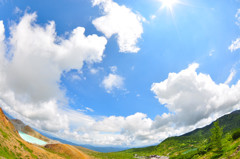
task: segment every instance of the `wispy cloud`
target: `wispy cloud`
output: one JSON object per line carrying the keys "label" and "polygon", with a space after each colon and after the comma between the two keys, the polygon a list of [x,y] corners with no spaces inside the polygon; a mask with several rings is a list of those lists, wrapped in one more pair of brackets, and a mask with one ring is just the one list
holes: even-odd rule
{"label": "wispy cloud", "polygon": [[232,42],[233,43],[229,46],[229,50],[232,52],[239,49],[240,47],[240,38],[237,38],[236,40]]}
{"label": "wispy cloud", "polygon": [[92,108],[86,107],[83,109],[77,109],[77,111],[82,112],[88,112],[86,111],[94,112],[94,110]]}
{"label": "wispy cloud", "polygon": [[209,56],[213,56],[213,54],[215,51],[214,49],[210,50],[209,55]]}
{"label": "wispy cloud", "polygon": [[110,69],[112,73],[116,73],[117,71],[117,67],[115,66],[111,66]]}
{"label": "wispy cloud", "polygon": [[[239,49],[240,47],[240,38],[237,38],[236,40],[232,42],[232,43],[229,47],[228,49],[232,52]],[[237,24],[239,27],[240,25],[240,10],[239,8],[235,16],[237,19],[236,25]]]}
{"label": "wispy cloud", "polygon": [[156,17],[156,15],[151,15],[150,18],[152,20],[154,20]]}
{"label": "wispy cloud", "polygon": [[85,109],[91,112],[93,112],[95,111],[91,108],[87,107],[85,107]]}
{"label": "wispy cloud", "polygon": [[236,74],[236,70],[234,69],[233,68],[230,72],[230,73],[227,79],[224,83],[225,84],[229,84],[232,80]]}

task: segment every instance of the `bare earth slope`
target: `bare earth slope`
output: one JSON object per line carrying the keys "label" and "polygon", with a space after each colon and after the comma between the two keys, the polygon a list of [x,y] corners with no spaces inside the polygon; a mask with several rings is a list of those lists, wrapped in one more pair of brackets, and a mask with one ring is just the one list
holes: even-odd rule
{"label": "bare earth slope", "polygon": [[[59,143],[57,144],[49,144],[45,146],[45,147],[32,144],[25,141],[20,137],[17,131],[17,130],[8,118],[6,117],[1,108],[0,109],[0,158],[12,159],[19,158],[30,159],[34,158],[55,159],[72,158],[85,159],[90,159],[90,157],[89,157],[75,148],[72,147],[72,146]],[[24,131],[31,132],[33,129],[27,126],[28,127],[25,127]],[[45,139],[48,139],[43,136],[41,136]],[[39,134],[36,135],[39,136]],[[36,136],[35,132],[34,133]]]}
{"label": "bare earth slope", "polygon": [[52,140],[42,135],[33,129],[29,126],[24,124],[21,120],[15,119],[10,119],[10,120],[14,126],[18,131],[21,131],[29,135],[44,141],[48,143],[59,143],[58,141]]}
{"label": "bare earth slope", "polygon": [[71,159],[79,159],[79,157],[82,158],[86,159],[90,159],[90,157],[89,157],[85,154],[84,153],[79,151],[78,149],[73,146],[65,144],[49,144],[45,146],[47,148],[55,152],[58,152],[60,154],[71,156]]}

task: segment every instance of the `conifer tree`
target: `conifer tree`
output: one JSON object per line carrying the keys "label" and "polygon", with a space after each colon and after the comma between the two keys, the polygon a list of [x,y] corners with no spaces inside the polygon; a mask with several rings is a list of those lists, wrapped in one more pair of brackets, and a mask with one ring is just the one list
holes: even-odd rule
{"label": "conifer tree", "polygon": [[221,127],[219,126],[219,122],[217,121],[215,122],[214,123],[214,127],[210,130],[212,135],[211,134],[210,140],[211,138],[211,142],[212,148],[218,150],[216,151],[221,151],[222,149],[222,144],[221,140],[222,140],[223,131]]}

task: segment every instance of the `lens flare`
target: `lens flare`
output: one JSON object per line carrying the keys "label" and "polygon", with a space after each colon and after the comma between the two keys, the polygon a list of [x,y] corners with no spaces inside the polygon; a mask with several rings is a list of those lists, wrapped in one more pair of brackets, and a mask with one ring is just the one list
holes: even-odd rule
{"label": "lens flare", "polygon": [[180,2],[177,0],[160,0],[160,1],[162,4],[161,8],[166,8],[172,11],[173,6],[178,3]]}

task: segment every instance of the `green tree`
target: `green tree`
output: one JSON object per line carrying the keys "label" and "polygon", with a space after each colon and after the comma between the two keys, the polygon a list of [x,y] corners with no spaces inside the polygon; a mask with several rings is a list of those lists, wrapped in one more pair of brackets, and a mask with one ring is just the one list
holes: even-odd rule
{"label": "green tree", "polygon": [[221,151],[222,149],[222,141],[221,141],[222,139],[223,131],[221,127],[219,126],[219,122],[217,121],[218,122],[214,122],[214,127],[210,130],[212,135],[211,134],[210,141],[211,139],[211,144],[212,148],[218,150],[216,151]]}

